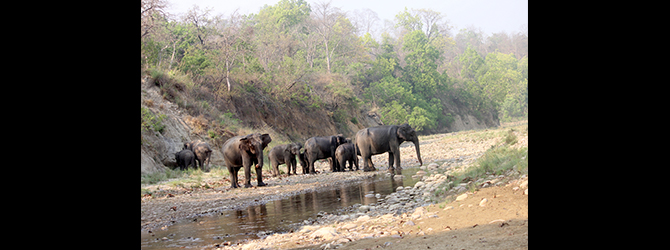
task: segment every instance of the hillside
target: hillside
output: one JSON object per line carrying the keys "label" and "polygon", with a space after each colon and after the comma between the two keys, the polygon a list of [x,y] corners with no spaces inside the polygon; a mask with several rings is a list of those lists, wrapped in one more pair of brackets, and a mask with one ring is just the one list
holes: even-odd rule
{"label": "hillside", "polygon": [[[257,132],[269,133],[273,139],[267,150],[276,145],[292,142],[303,142],[310,137],[336,134],[340,133],[350,137],[360,129],[383,124],[378,113],[374,110],[358,109],[344,112],[345,119],[338,118],[338,103],[325,103],[322,107],[306,106],[291,100],[283,102],[261,91],[235,91],[231,93],[217,96],[206,86],[194,87],[176,77],[161,74],[154,78],[145,73],[141,80],[142,133],[141,158],[141,172],[145,174],[154,172],[166,167],[175,168],[174,153],[180,151],[184,142],[198,139],[208,142],[215,149],[212,156],[212,165],[223,166],[223,160],[220,150],[221,145],[230,137]],[[492,118],[481,121],[471,114],[466,113],[467,109],[455,105],[444,108],[454,115],[454,120],[449,127],[443,128],[440,132],[451,132],[497,126],[498,121]]]}

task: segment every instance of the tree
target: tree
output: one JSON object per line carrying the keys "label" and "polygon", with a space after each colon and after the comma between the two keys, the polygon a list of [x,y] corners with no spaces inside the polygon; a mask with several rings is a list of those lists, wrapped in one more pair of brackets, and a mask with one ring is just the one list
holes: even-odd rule
{"label": "tree", "polygon": [[216,59],[217,65],[224,64],[225,68],[225,76],[228,93],[231,89],[230,78],[230,69],[234,67],[235,63],[245,52],[249,50],[249,44],[251,39],[252,27],[248,27],[244,21],[241,15],[237,14],[237,10],[231,14],[227,20],[219,16],[214,19],[214,26],[216,33],[213,40],[214,46],[218,49],[216,49],[214,58]]}
{"label": "tree", "polygon": [[168,15],[165,11],[168,5],[167,0],[141,0],[141,38],[143,38],[147,35],[152,31],[156,24],[157,19],[164,18]]}
{"label": "tree", "polygon": [[380,20],[376,12],[368,8],[361,10],[354,10],[351,19],[353,24],[356,28],[356,35],[363,36],[367,33],[372,34],[376,34],[375,26]]}
{"label": "tree", "polygon": [[315,31],[319,34],[325,48],[325,52],[327,71],[329,73],[331,73],[331,58],[334,51],[339,45],[339,41],[333,45],[330,45],[331,38],[335,36],[336,31],[334,28],[338,21],[343,15],[338,8],[331,6],[331,1],[327,2],[320,2],[316,4],[312,17],[315,22],[314,27]]}

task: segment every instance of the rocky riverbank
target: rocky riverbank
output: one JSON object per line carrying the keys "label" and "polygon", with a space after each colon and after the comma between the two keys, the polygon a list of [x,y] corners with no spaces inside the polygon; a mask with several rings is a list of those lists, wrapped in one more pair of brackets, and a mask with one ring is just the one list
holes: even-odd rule
{"label": "rocky riverbank", "polygon": [[[237,243],[223,242],[209,246],[205,249],[292,249],[296,248],[317,249],[327,249],[344,248],[367,249],[377,246],[403,249],[415,247],[405,244],[399,244],[405,239],[423,237],[420,243],[428,245],[435,244],[438,249],[445,246],[437,244],[450,232],[451,239],[458,238],[459,233],[465,231],[472,233],[472,229],[482,225],[487,230],[508,227],[503,230],[494,230],[498,234],[517,235],[506,239],[498,238],[494,241],[487,240],[482,237],[478,240],[461,242],[457,244],[468,244],[483,243],[478,246],[486,246],[486,242],[497,245],[503,244],[515,247],[527,247],[527,216],[528,176],[519,176],[512,180],[513,174],[486,178],[477,186],[484,188],[471,192],[463,189],[461,185],[452,188],[446,202],[435,204],[431,202],[431,193],[438,187],[448,181],[449,169],[443,174],[422,175],[422,180],[411,187],[398,187],[397,191],[383,198],[375,205],[353,205],[349,214],[340,215],[328,214],[319,214],[317,221],[306,221],[293,232],[272,234],[263,239]],[[431,164],[434,169],[441,168],[436,164]]]}

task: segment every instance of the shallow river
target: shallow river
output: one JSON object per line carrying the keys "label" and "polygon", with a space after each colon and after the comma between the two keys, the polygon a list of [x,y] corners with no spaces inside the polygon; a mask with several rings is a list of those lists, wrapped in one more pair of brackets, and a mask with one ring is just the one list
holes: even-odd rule
{"label": "shallow river", "polygon": [[220,215],[200,217],[195,219],[187,219],[176,223],[164,230],[155,230],[152,235],[146,232],[141,233],[141,249],[168,249],[195,248],[227,241],[236,242],[247,239],[256,239],[275,233],[281,233],[296,229],[296,224],[305,220],[315,220],[319,212],[325,212],[329,214],[338,214],[345,208],[358,203],[366,205],[376,203],[377,199],[373,197],[365,197],[366,194],[380,194],[382,198],[391,193],[399,186],[412,186],[419,180],[411,178],[420,168],[416,167],[403,169],[403,178],[399,180],[388,177],[385,171],[381,171],[373,178],[366,179],[337,189],[296,195],[285,199],[270,201],[264,205],[251,206],[241,210],[225,210]]}

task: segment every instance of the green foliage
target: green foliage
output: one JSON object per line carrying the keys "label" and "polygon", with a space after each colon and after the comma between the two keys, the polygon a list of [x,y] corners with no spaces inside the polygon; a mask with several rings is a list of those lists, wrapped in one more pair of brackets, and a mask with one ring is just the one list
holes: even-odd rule
{"label": "green foliage", "polygon": [[475,179],[486,176],[489,173],[497,175],[503,174],[511,169],[518,172],[521,174],[527,174],[528,170],[528,149],[527,147],[515,149],[506,144],[488,149],[477,161],[474,166],[470,167],[466,172],[456,178],[460,179],[468,177]]}
{"label": "green foliage", "polygon": [[381,108],[380,111],[382,115],[381,119],[384,124],[402,124],[407,122],[408,112],[408,108],[404,105],[394,100],[389,104]]}
{"label": "green foliage", "polygon": [[[527,34],[495,34],[487,38],[480,30],[463,29],[454,37],[450,36],[449,26],[442,22],[444,15],[429,9],[405,9],[395,15],[394,26],[403,32],[382,33],[380,41],[375,40],[375,34],[368,33],[358,36],[361,28],[348,19],[345,12],[330,5],[311,4],[304,0],[282,0],[272,5],[266,5],[257,12],[252,14],[209,17],[210,10],[193,9],[178,21],[155,15],[151,24],[152,29],[141,40],[142,68],[149,71],[154,79],[165,78],[164,71],[172,81],[180,83],[161,90],[166,98],[197,112],[214,112],[213,117],[218,117],[217,104],[226,95],[272,96],[273,100],[309,110],[324,109],[333,110],[332,117],[336,123],[359,122],[352,114],[359,113],[362,106],[367,110],[377,108],[385,124],[409,123],[418,131],[432,132],[454,123],[454,115],[445,106],[454,104],[461,110],[467,110],[479,118],[489,113],[505,121],[528,116],[528,75]],[[143,129],[159,127],[160,117],[152,118],[143,112]],[[239,125],[232,117],[222,117],[221,122]],[[323,75],[328,75],[327,80],[315,82]],[[264,108],[254,107],[263,113]],[[195,101],[186,98],[195,97]]]}
{"label": "green foliage", "polygon": [[163,119],[166,117],[163,113],[157,116],[151,111],[145,107],[141,107],[141,131],[145,131],[150,129],[158,132],[163,133],[164,129],[165,129],[165,125],[162,124]]}
{"label": "green foliage", "polygon": [[178,68],[184,72],[190,73],[196,75],[200,74],[207,68],[212,65],[211,60],[209,56],[204,53],[206,52],[196,47],[190,47],[185,53],[184,57],[183,57]]}

